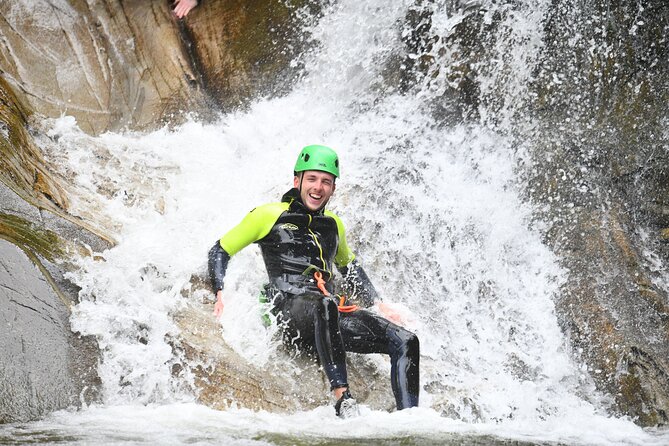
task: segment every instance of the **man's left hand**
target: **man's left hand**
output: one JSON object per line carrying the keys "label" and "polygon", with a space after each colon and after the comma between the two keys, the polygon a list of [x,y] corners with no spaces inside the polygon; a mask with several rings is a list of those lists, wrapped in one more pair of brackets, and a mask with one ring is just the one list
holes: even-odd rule
{"label": "man's left hand", "polygon": [[383,302],[377,302],[375,305],[378,311],[383,317],[396,324],[401,326],[405,326],[410,319],[406,309],[401,308],[398,304],[394,304]]}

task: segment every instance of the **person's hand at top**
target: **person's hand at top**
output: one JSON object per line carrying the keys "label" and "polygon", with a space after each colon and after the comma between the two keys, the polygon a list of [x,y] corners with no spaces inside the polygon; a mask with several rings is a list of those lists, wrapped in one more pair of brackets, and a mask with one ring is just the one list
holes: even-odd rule
{"label": "person's hand at top", "polygon": [[198,0],[174,0],[174,6],[175,4],[174,13],[178,18],[182,18],[186,16],[192,9],[198,5]]}

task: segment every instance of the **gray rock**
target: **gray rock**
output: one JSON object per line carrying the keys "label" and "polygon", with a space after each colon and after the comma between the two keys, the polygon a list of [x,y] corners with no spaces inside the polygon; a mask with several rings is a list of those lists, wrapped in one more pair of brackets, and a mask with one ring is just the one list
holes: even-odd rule
{"label": "gray rock", "polygon": [[24,421],[38,418],[51,411],[67,407],[82,401],[89,401],[97,395],[95,379],[86,378],[86,372],[90,372],[96,361],[84,360],[78,348],[91,343],[78,338],[69,330],[69,302],[56,292],[46,278],[45,271],[32,261],[25,252],[8,241],[0,239],[0,337],[3,341],[0,355],[0,422]]}

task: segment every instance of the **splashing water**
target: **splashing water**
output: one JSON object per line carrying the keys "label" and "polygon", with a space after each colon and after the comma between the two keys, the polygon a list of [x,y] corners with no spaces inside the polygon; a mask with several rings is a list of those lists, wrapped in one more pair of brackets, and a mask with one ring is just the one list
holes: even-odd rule
{"label": "splashing water", "polygon": [[[421,408],[395,413],[362,410],[367,421],[346,429],[348,438],[388,438],[408,436],[447,442],[449,435],[493,435],[534,442],[568,442],[572,444],[644,444],[660,441],[627,420],[607,418],[603,400],[569,356],[553,310],[553,300],[565,275],[532,226],[532,210],[521,201],[515,170],[524,157],[508,136],[510,101],[522,100],[541,41],[540,19],[547,2],[537,0],[507,15],[491,53],[496,56],[483,72],[482,97],[501,97],[507,104],[482,104],[480,124],[443,125],[436,122],[430,102],[445,92],[454,55],[443,41],[431,49],[436,68],[409,94],[387,86],[383,68],[402,51],[402,26],[413,2],[343,1],[332,6],[311,32],[320,46],[305,57],[306,75],[287,97],[258,100],[248,111],[227,114],[211,125],[193,121],[173,129],[90,137],[79,131],[71,117],[51,122],[49,159],[72,178],[73,212],[93,216],[117,239],[119,245],[101,254],[104,260],[80,259],[81,269],[70,276],[81,288],[82,301],[71,316],[74,330],[97,336],[103,355],[100,367],[105,404],[79,413],[60,412],[35,426],[39,429],[72,435],[84,442],[96,440],[90,428],[110,424],[128,436],[111,437],[117,442],[143,442],[162,437],[167,442],[244,442],[253,437],[260,443],[281,443],[281,439],[336,438],[342,429],[328,407],[287,415],[233,409],[221,413],[193,404],[191,378],[173,376],[172,367],[183,360],[171,345],[180,333],[171,315],[186,303],[181,295],[194,273],[204,274],[208,247],[256,205],[277,200],[291,184],[293,160],[302,146],[318,142],[337,148],[342,162],[342,177],[330,206],[347,224],[349,242],[386,300],[398,302],[411,313],[411,327],[421,339]],[[263,330],[257,317],[257,292],[264,279],[264,268],[257,248],[249,248],[234,257],[227,274],[221,336],[247,361],[261,366],[275,359],[276,341],[272,331]],[[455,2],[438,2],[429,7],[434,32],[446,37],[465,14],[448,6]],[[504,9],[491,0],[487,14]]]}

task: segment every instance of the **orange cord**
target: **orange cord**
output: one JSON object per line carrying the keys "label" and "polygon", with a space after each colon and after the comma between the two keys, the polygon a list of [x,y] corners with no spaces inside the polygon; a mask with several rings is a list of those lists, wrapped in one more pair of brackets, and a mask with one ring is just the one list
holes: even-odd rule
{"label": "orange cord", "polygon": [[340,296],[340,301],[338,307],[338,308],[340,312],[352,312],[358,310],[358,306],[356,305],[344,305],[346,300],[346,296]]}
{"label": "orange cord", "polygon": [[[325,286],[326,283],[322,276],[322,274],[320,271],[316,271],[314,274],[315,281],[316,279],[317,286],[322,293],[326,296],[330,296],[329,292]],[[344,305],[346,300],[346,296],[338,296],[340,297],[338,308],[340,312],[352,312],[358,310],[358,305]]]}

